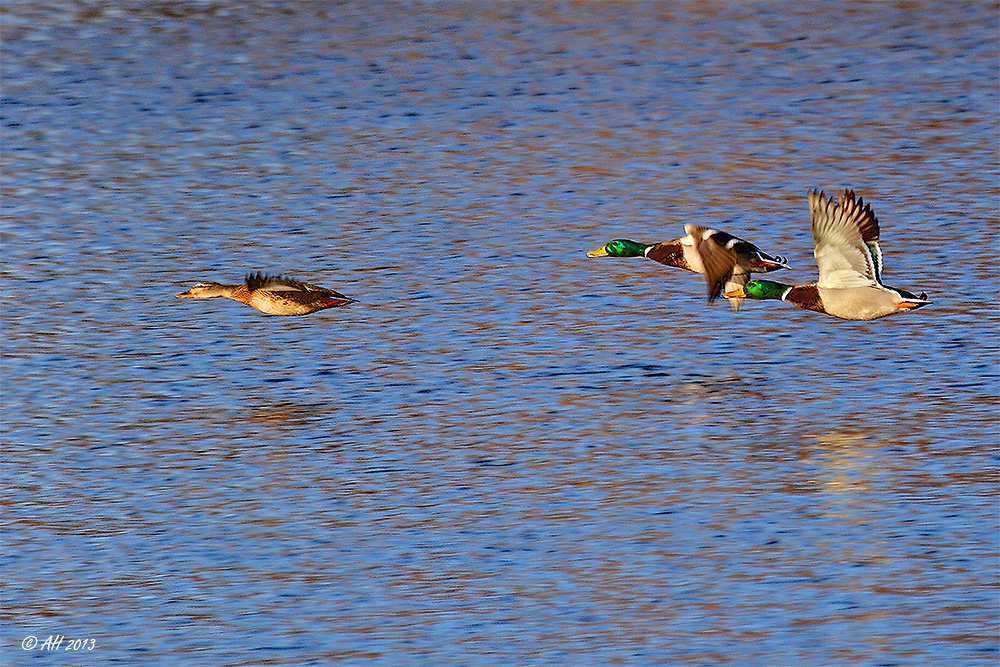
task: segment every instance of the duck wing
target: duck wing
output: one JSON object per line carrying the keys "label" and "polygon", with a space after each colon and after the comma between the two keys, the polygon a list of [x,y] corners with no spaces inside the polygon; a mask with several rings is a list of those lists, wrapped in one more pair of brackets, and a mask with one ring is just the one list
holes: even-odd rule
{"label": "duck wing", "polygon": [[[879,245],[880,227],[877,219],[870,205],[866,203],[859,196],[855,205],[865,211],[866,218],[870,217],[870,221],[866,221],[861,227],[862,239],[873,258],[876,281],[882,285],[883,256]],[[849,197],[852,203],[854,199],[854,192],[850,190],[846,190],[838,194],[838,200],[842,202]]]}
{"label": "duck wing", "polygon": [[837,203],[832,196],[828,200],[822,191],[814,190],[809,196],[814,253],[819,273],[818,286],[829,288],[842,288],[881,285],[882,254],[878,244],[880,230],[878,221],[870,206],[850,190],[846,190],[839,194]]}
{"label": "duck wing", "polygon": [[692,245],[701,260],[705,273],[708,289],[709,299],[713,301],[721,295],[725,284],[732,274],[737,263],[737,256],[732,247],[727,247],[726,239],[722,237],[734,238],[715,230],[692,224],[685,224],[685,230]]}
{"label": "duck wing", "polygon": [[245,282],[248,290],[252,292],[257,290],[272,291],[285,291],[290,292],[307,291],[304,283],[303,283],[279,276],[272,276],[259,272],[246,275]]}
{"label": "duck wing", "polygon": [[252,292],[258,290],[273,292],[290,292],[311,293],[327,295],[344,296],[332,290],[316,285],[279,276],[271,276],[259,272],[246,275],[245,283],[248,290]]}

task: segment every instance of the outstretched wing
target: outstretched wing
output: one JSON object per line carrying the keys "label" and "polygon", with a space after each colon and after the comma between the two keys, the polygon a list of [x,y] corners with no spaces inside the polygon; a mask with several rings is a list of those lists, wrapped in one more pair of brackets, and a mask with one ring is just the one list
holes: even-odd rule
{"label": "outstretched wing", "polygon": [[836,288],[869,286],[881,283],[881,252],[878,245],[879,233],[879,223],[870,206],[860,198],[856,199],[853,191],[846,190],[839,195],[839,203],[832,198],[827,199],[822,191],[814,190],[809,196],[814,253],[819,273],[818,286]]}
{"label": "outstretched wing", "polygon": [[276,291],[308,291],[305,284],[280,276],[270,276],[260,272],[248,274],[245,279],[247,289],[252,292],[257,290]]}
{"label": "outstretched wing", "polygon": [[861,226],[862,239],[873,259],[876,281],[882,285],[883,257],[879,245],[880,227],[877,219],[869,204],[865,203],[862,197],[858,197],[855,204],[854,199],[854,192],[849,189],[838,193],[838,205],[845,206],[844,202],[848,200],[864,212],[865,222]]}
{"label": "outstretched wing", "polygon": [[245,281],[248,290],[252,292],[258,289],[273,292],[306,292],[331,295],[346,298],[337,292],[317,285],[298,281],[279,276],[271,276],[259,272],[246,275]]}
{"label": "outstretched wing", "polygon": [[714,301],[720,296],[726,283],[732,275],[737,263],[737,256],[731,245],[727,244],[728,239],[734,239],[730,235],[697,225],[691,224],[686,224],[685,229],[696,251],[702,262],[705,273],[708,289],[709,299]]}

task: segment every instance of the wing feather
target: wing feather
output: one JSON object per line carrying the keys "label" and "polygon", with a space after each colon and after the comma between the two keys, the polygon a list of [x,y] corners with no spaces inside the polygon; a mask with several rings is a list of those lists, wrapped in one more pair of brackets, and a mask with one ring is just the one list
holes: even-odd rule
{"label": "wing feather", "polygon": [[838,195],[838,203],[832,197],[828,199],[822,191],[816,190],[809,194],[814,252],[819,274],[818,286],[822,287],[839,288],[868,286],[880,284],[881,262],[881,252],[878,246],[879,224],[870,206],[854,195],[853,191],[846,190]]}
{"label": "wing feather", "polygon": [[271,276],[258,272],[246,276],[245,281],[248,291],[263,290],[273,292],[307,292],[340,294],[320,286],[294,280],[280,276]]}
{"label": "wing feather", "polygon": [[712,302],[721,295],[724,288],[733,275],[738,263],[738,256],[731,244],[724,242],[735,238],[712,229],[692,224],[685,224],[685,230],[692,241],[695,249],[701,259],[705,272],[709,298]]}

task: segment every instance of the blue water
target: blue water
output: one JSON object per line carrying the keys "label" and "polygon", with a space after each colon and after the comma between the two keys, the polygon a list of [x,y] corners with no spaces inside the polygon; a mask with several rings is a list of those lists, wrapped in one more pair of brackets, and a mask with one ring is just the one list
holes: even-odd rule
{"label": "blue water", "polygon": [[[2,32],[3,451],[2,660],[4,665],[403,665],[995,665],[1000,658],[996,293],[999,17],[994,3],[745,4],[274,3],[260,8],[197,2],[63,4],[15,2],[0,17]],[[679,236],[685,221],[718,226],[789,258],[789,282],[814,279],[806,192],[855,187],[880,216],[886,283],[932,296],[933,305],[869,324],[834,320],[781,303],[707,304],[702,278],[643,260],[587,259],[585,252],[621,235],[650,243]],[[200,280],[235,282],[253,270],[285,273],[344,292],[360,303],[299,318],[269,317],[235,302],[180,300],[172,296]],[[42,650],[46,637],[95,640],[93,650]]]}

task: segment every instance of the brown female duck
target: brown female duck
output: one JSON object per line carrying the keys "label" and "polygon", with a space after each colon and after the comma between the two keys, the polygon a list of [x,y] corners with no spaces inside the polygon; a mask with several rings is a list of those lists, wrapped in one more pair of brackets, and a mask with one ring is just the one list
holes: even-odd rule
{"label": "brown female duck", "polygon": [[273,277],[257,272],[246,276],[245,281],[241,284],[224,284],[208,281],[198,283],[185,292],[175,295],[181,298],[202,298],[226,297],[241,302],[267,314],[284,316],[295,315],[302,315],[329,308],[341,306],[357,301],[340,293],[320,286],[279,277]]}

